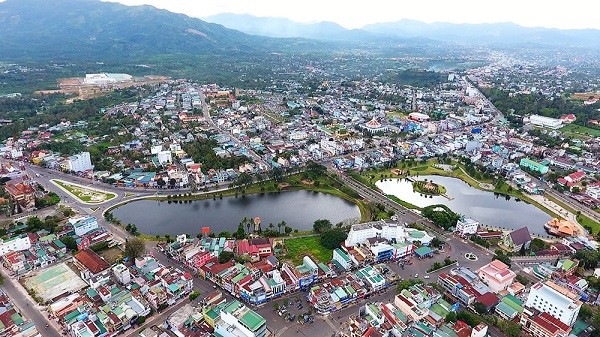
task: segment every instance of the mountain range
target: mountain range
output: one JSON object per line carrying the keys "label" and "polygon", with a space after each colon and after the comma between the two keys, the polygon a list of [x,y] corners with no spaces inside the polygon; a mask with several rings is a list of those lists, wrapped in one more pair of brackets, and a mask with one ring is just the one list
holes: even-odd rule
{"label": "mountain range", "polygon": [[600,30],[588,29],[564,30],[537,27],[533,28],[524,27],[513,23],[470,24],[436,23],[428,23],[412,20],[402,20],[394,22],[378,23],[367,25],[359,29],[350,30],[332,22],[306,23],[300,23],[288,19],[268,17],[258,17],[246,14],[238,14],[226,13],[204,18],[205,20],[250,34],[274,37],[298,37],[322,40],[369,40],[401,38],[405,39],[416,38],[429,39],[438,41],[476,45],[516,45],[533,44],[547,46],[572,46],[600,48]]}
{"label": "mountain range", "polygon": [[336,23],[330,22],[306,23],[301,23],[284,18],[266,17],[260,17],[244,14],[224,13],[202,18],[206,21],[219,24],[229,28],[241,31],[248,34],[265,36],[277,38],[304,38],[320,40],[338,40],[357,41],[382,38],[382,34],[377,34],[358,29],[350,30],[343,27]]}
{"label": "mountain range", "polygon": [[32,59],[41,60],[142,60],[153,56],[170,55],[192,56],[205,55],[215,56],[244,55],[255,58],[268,53],[287,51],[311,51],[354,50],[402,46],[416,50],[421,46],[443,46],[437,41],[477,44],[536,44],[554,46],[580,46],[600,48],[600,30],[563,30],[540,28],[526,28],[511,24],[464,25],[443,23],[428,24],[409,20],[369,25],[359,29],[350,30],[332,22],[324,22],[312,24],[298,23],[287,19],[254,17],[249,15],[225,14],[206,18],[213,23],[149,6],[130,6],[97,0],[4,0],[0,5],[0,59],[14,61]]}
{"label": "mountain range", "polygon": [[267,37],[253,36],[181,14],[176,14],[149,6],[129,6],[96,0],[7,0],[0,3],[0,58],[67,58],[127,58],[161,54],[198,54],[219,51],[256,51],[268,49],[271,44],[278,41]]}

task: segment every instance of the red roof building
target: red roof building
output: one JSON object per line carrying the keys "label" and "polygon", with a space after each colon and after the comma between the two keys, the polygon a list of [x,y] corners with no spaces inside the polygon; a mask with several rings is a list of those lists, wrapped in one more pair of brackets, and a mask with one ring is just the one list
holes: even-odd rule
{"label": "red roof building", "polygon": [[86,249],[74,255],[74,262],[82,272],[82,273],[87,270],[93,275],[96,275],[109,268],[109,264],[104,260],[100,256],[94,252],[88,249]]}

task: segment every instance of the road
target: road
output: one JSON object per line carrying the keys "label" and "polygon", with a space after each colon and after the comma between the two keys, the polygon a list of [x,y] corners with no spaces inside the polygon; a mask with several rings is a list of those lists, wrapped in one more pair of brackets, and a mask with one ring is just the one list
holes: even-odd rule
{"label": "road", "polygon": [[556,199],[565,204],[576,211],[580,211],[584,215],[588,217],[597,222],[600,222],[600,214],[597,212],[582,204],[576,200],[564,195],[564,194],[558,192],[551,189],[547,189],[544,193]]}
{"label": "road", "polygon": [[[3,285],[0,288],[7,294],[11,301],[19,310],[26,319],[34,323],[39,333],[44,337],[61,337],[62,335],[59,331],[58,325],[54,322],[49,320],[42,312],[42,307],[31,300],[29,296],[17,280],[9,276],[9,272],[2,267],[2,272],[5,276]],[[48,329],[45,325],[49,325]]]}

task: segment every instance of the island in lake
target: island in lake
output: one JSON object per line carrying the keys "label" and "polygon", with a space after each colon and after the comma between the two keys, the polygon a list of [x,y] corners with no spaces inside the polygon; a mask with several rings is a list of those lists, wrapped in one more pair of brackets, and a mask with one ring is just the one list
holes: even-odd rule
{"label": "island in lake", "polygon": [[442,195],[446,193],[446,188],[439,184],[435,183],[431,180],[424,180],[420,181],[418,180],[412,181],[413,191],[423,194],[428,195]]}

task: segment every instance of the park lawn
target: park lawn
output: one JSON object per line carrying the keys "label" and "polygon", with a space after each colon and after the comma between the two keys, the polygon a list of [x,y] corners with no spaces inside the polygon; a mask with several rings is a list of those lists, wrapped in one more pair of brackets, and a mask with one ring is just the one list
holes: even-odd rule
{"label": "park lawn", "polygon": [[[117,196],[113,193],[105,192],[101,192],[97,190],[91,189],[86,188],[88,187],[70,184],[59,180],[52,179],[51,181],[56,184],[65,189],[71,194],[80,200],[84,202],[91,203],[101,203],[112,199]],[[93,201],[91,195],[82,195],[82,193],[76,191],[75,189],[81,189],[88,190],[93,193],[97,194],[101,194],[105,196],[105,199],[101,201]]]}
{"label": "park lawn", "polygon": [[320,236],[311,236],[307,237],[289,239],[285,239],[284,244],[287,250],[285,258],[291,260],[296,265],[302,264],[302,260],[305,255],[315,259],[315,262],[321,262],[326,263],[332,260],[332,250],[322,246],[320,242]]}
{"label": "park lawn", "polygon": [[582,226],[591,228],[591,234],[594,233],[598,233],[600,230],[600,224],[591,219],[584,215],[581,214],[576,216],[577,221],[582,225]]}
{"label": "park lawn", "polygon": [[600,137],[600,131],[599,129],[595,129],[584,126],[574,124],[570,124],[565,126],[560,130],[566,133],[575,136]]}

